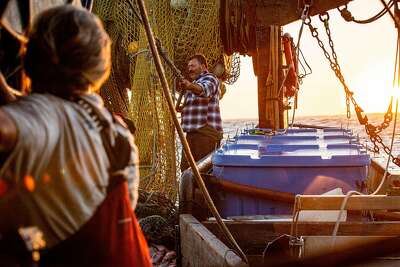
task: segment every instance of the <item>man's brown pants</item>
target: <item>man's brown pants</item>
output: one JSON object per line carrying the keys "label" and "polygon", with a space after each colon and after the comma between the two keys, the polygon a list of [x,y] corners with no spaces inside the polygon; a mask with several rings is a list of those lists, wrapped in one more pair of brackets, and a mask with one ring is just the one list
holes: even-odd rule
{"label": "man's brown pants", "polygon": [[[221,139],[205,135],[198,131],[194,131],[196,132],[191,132],[187,133],[186,137],[189,144],[191,151],[196,162],[203,158],[219,147]],[[188,168],[189,168],[189,164],[187,160],[183,150],[182,151],[181,170],[182,172]]]}

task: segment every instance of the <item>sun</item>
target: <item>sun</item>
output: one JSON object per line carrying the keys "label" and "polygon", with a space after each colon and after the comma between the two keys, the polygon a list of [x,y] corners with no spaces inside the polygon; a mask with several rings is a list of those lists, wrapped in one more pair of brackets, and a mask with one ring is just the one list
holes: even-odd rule
{"label": "sun", "polygon": [[354,93],[354,97],[361,108],[367,113],[377,113],[386,112],[387,109],[390,102],[391,97],[400,97],[400,88],[393,88],[393,84],[391,76],[392,71],[388,69],[381,68],[377,66],[367,70],[355,77],[352,88],[351,89]]}

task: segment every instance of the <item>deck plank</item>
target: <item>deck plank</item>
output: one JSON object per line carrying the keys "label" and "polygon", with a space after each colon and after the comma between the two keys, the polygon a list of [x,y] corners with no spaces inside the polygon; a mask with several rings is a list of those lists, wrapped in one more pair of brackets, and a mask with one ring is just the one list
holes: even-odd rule
{"label": "deck plank", "polygon": [[182,267],[215,267],[219,266],[234,267],[248,267],[248,265],[243,262],[239,256],[238,256],[214,235],[191,215],[187,214],[180,215],[180,231],[181,241],[182,263]]}
{"label": "deck plank", "polygon": [[[230,221],[225,223],[242,248],[250,248],[256,246],[265,246],[267,242],[283,234],[290,234],[291,226],[291,222],[267,221]],[[396,221],[392,222],[358,222],[345,222],[341,223],[338,231],[338,235],[345,236],[400,236],[400,222]],[[298,235],[314,236],[318,235],[322,236],[327,235],[331,235],[334,228],[334,223],[330,222],[300,222],[297,227],[298,229]],[[220,239],[224,240],[216,223],[211,221],[203,222],[203,224]]]}
{"label": "deck plank", "polygon": [[[372,195],[356,195],[349,198],[345,207],[346,210],[400,210],[400,196]],[[322,195],[299,195],[298,198],[299,202],[299,206],[301,210],[339,210],[345,197],[346,196]]]}

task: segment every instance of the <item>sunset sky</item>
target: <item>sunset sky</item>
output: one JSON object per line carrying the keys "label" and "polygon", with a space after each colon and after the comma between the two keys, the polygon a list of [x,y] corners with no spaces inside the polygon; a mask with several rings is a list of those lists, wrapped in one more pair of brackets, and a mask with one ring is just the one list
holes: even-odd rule
{"label": "sunset sky", "polygon": [[[335,9],[330,11],[330,26],[333,40],[343,74],[347,83],[354,94],[356,99],[366,112],[385,112],[393,89],[392,84],[394,68],[397,34],[392,20],[388,14],[374,23],[363,25],[344,21],[336,9]],[[300,47],[305,57],[312,69],[313,73],[305,78],[300,90],[299,99],[299,108],[295,113],[300,116],[345,114],[346,110],[343,88],[335,76],[317,43],[311,36],[309,29],[305,26],[302,37]],[[253,71],[250,57],[241,57],[241,73],[237,82],[227,88],[227,93],[221,101],[221,110],[223,119],[244,118],[257,118],[257,81]],[[366,19],[378,13],[383,7],[379,0],[355,0],[349,4],[348,8],[356,19]],[[291,34],[296,42],[301,23],[295,22],[284,27],[283,31]],[[324,26],[315,15],[312,19],[312,24],[317,27],[324,41],[326,36]]]}

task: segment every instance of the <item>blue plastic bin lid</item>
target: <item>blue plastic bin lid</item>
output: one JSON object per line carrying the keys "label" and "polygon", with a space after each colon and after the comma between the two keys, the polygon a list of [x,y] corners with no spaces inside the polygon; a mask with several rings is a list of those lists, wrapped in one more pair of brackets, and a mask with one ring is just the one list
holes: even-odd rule
{"label": "blue plastic bin lid", "polygon": [[302,145],[274,144],[261,145],[259,144],[225,144],[223,147],[215,152],[212,158],[213,164],[219,166],[275,167],[327,167],[350,166],[368,166],[370,163],[370,157],[366,152],[364,148],[356,144],[328,144],[325,148],[315,144]]}
{"label": "blue plastic bin lid", "polygon": [[[299,136],[303,135],[307,136],[318,135],[352,135],[352,131],[347,129],[333,127],[331,128],[318,129],[312,128],[295,128],[283,129],[279,129],[275,131],[278,134],[291,135],[295,135]],[[264,132],[265,134],[269,134],[273,132],[272,129],[266,128],[254,128],[250,129],[247,129],[243,132],[247,135],[263,135],[260,133]],[[257,132],[256,133],[258,134],[251,134],[253,133]]]}
{"label": "blue plastic bin lid", "polygon": [[305,145],[310,144],[321,144],[319,145],[328,144],[349,144],[356,143],[357,139],[350,135],[297,135],[276,135],[272,136],[258,135],[242,135],[235,137],[233,143],[240,144],[262,144],[266,145],[271,144],[285,144],[290,145],[297,144],[301,144]]}

